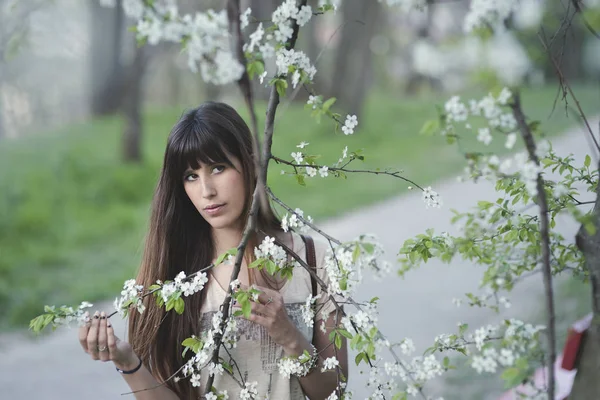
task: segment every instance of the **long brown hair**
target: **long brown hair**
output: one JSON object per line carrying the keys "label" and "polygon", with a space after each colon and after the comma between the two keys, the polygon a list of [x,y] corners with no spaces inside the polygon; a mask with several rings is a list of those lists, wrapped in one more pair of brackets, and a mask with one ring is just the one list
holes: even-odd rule
{"label": "long brown hair", "polygon": [[[210,264],[215,257],[210,225],[203,219],[186,194],[183,185],[184,172],[189,167],[198,168],[200,162],[208,164],[221,163],[234,167],[227,154],[234,156],[240,161],[245,184],[246,203],[244,217],[248,215],[256,180],[251,133],[241,116],[231,107],[224,103],[208,102],[185,113],[173,127],[168,138],[163,165],[153,199],[148,231],[141,263],[136,281],[147,288],[158,280],[173,280],[181,270],[188,275]],[[129,328],[129,339],[134,351],[159,380],[164,381],[178,370],[190,355],[183,357],[181,344],[184,339],[198,333],[203,295],[199,293],[185,299],[185,311],[181,316],[158,307],[151,295],[145,299],[146,310],[142,315],[134,311],[130,314]],[[280,230],[280,223],[272,208],[259,210],[256,229],[270,232]],[[188,380],[182,380],[177,383],[171,380],[165,384],[182,399],[194,399],[194,391]],[[255,234],[250,243],[256,243],[257,238]],[[247,249],[247,255],[253,247],[249,245]]]}

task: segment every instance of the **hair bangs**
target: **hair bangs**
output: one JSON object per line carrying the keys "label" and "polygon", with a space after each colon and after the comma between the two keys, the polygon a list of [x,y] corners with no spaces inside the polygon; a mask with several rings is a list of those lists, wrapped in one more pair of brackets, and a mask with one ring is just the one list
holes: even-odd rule
{"label": "hair bangs", "polygon": [[233,168],[234,166],[225,148],[225,143],[219,140],[220,135],[209,131],[208,127],[197,121],[193,121],[191,125],[186,130],[186,134],[182,135],[179,147],[174,155],[177,162],[177,172],[180,176],[188,169],[198,169],[201,163],[206,165],[219,164],[225,164]]}

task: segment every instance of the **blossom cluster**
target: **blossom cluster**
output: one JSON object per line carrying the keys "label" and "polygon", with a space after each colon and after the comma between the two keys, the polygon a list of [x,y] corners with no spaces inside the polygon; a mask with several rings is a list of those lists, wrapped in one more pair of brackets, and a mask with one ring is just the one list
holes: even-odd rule
{"label": "blossom cluster", "polygon": [[486,372],[495,373],[498,367],[512,367],[518,358],[539,347],[538,333],[546,328],[540,325],[536,326],[514,319],[506,320],[506,326],[500,346],[495,347],[493,342],[485,342],[490,336],[499,331],[501,327],[492,325],[478,329],[470,337],[475,343],[476,348],[482,353],[471,356],[471,366],[479,373]]}
{"label": "blossom cluster", "polygon": [[501,29],[504,22],[513,12],[517,10],[519,4],[519,0],[506,0],[502,1],[486,0],[472,0],[470,3],[469,11],[465,17],[464,22],[464,29],[468,34],[477,28],[486,27],[492,27],[493,30]]}
{"label": "blossom cluster", "polygon": [[[148,5],[142,0],[124,0],[122,4],[125,15],[137,21],[136,31],[138,39],[147,40],[148,44],[155,45],[163,41],[183,44],[183,49],[188,57],[188,66],[194,72],[198,72],[198,65],[202,76],[205,81],[220,85],[230,83],[239,79],[244,71],[244,67],[237,60],[230,46],[230,35],[228,31],[228,20],[226,10],[217,11],[211,10],[181,16],[175,0],[157,0]],[[115,6],[114,0],[103,0],[103,6]]]}
{"label": "blossom cluster", "polygon": [[370,332],[372,329],[377,327],[378,319],[378,311],[375,303],[368,303],[355,313],[353,314],[348,313],[343,317],[341,319],[341,323],[348,332],[359,334],[362,332]]}
{"label": "blossom cluster", "polygon": [[[515,118],[511,111],[504,111],[513,95],[509,89],[505,88],[496,96],[489,94],[478,101],[471,99],[468,105],[457,96],[450,98],[444,106],[446,126],[442,129],[442,134],[449,135],[456,131],[456,123],[462,123],[466,129],[473,130],[470,121],[471,117],[482,118],[488,126],[477,128],[477,140],[488,146],[493,140],[492,132],[497,132],[505,136],[505,145],[506,149],[512,149],[516,143],[518,126]],[[498,156],[492,155],[469,159],[466,171],[471,177],[477,178],[481,176],[494,180],[497,178],[497,174],[508,175],[516,172],[524,183],[526,190],[532,198],[537,195],[537,178],[542,169],[537,163],[531,160],[527,152],[520,152],[501,161]],[[536,148],[536,155],[540,158],[545,157],[551,149],[548,141],[541,141]],[[485,166],[478,165],[478,161]]]}
{"label": "blossom cluster", "polygon": [[358,285],[362,282],[363,270],[367,269],[374,273],[376,277],[382,277],[391,270],[388,263],[379,259],[383,254],[383,248],[373,235],[361,235],[356,240],[342,244],[328,251],[325,257],[324,266],[329,279],[328,292],[333,295],[339,295],[345,298],[351,297]]}
{"label": "blossom cluster", "polygon": [[134,305],[139,313],[143,313],[145,310],[145,306],[142,300],[143,285],[137,285],[135,279],[131,279],[124,282],[123,288],[121,292],[121,297],[116,298],[113,304],[114,308],[118,311],[121,316],[126,316],[128,309],[131,305]]}
{"label": "blossom cluster", "polygon": [[422,197],[426,205],[426,208],[441,208],[441,207],[443,203],[441,198],[439,194],[430,187],[423,188]]}
{"label": "blossom cluster", "polygon": [[175,278],[173,282],[170,282],[163,284],[160,293],[164,301],[167,302],[170,297],[177,292],[181,292],[185,297],[190,296],[201,291],[208,280],[207,274],[203,272],[197,272],[192,279],[186,277],[185,272],[181,271]]}
{"label": "blossom cluster", "polygon": [[306,300],[304,304],[301,305],[301,309],[302,315],[303,320],[308,327],[313,327],[314,325],[315,310],[316,306],[316,301],[321,297],[320,293],[315,296],[309,295]]}
{"label": "blossom cluster", "polygon": [[76,308],[64,305],[60,307],[50,306],[45,306],[44,309],[45,313],[33,319],[30,323],[30,329],[34,332],[39,333],[49,325],[51,325],[55,329],[61,326],[68,326],[73,322],[77,322],[79,326],[82,326],[89,321],[89,314],[86,310],[94,305],[86,301],[84,301]]}
{"label": "blossom cluster", "polygon": [[342,128],[342,130],[345,135],[349,135],[353,133],[355,128],[358,124],[357,117],[356,115],[347,115],[344,125]]}
{"label": "blossom cluster", "polygon": [[312,356],[306,351],[297,357],[293,356],[288,356],[280,358],[277,365],[280,374],[288,378],[293,375],[302,375],[305,371],[305,364],[309,362]]}
{"label": "blossom cluster", "polygon": [[291,229],[297,229],[301,232],[307,232],[310,227],[303,222],[305,221],[312,224],[313,220],[311,216],[304,217],[304,213],[302,209],[296,208],[292,214],[290,215],[286,213],[283,217],[281,222],[281,226],[284,231],[287,232]]}
{"label": "blossom cluster", "polygon": [[223,343],[231,348],[236,347],[237,339],[236,335],[237,327],[236,320],[231,316],[226,320],[224,333],[221,328],[222,312],[219,310],[212,315],[212,328],[203,333],[201,338],[193,337],[183,342],[186,346],[194,351],[195,355],[183,366],[181,376],[176,378],[178,380],[189,377],[191,385],[199,388],[201,379],[200,370],[207,368],[210,375],[219,375],[225,372],[222,364],[215,364],[210,361],[215,348],[215,337],[219,334],[223,334]]}
{"label": "blossom cluster", "polygon": [[[312,160],[313,157],[308,157],[301,151],[291,152],[291,156],[296,164],[300,164],[305,163],[310,164],[305,167],[305,175],[309,177],[315,177],[318,173],[323,179],[329,175],[329,166],[321,166],[317,168],[314,163]],[[302,142],[295,147],[303,149],[310,143]],[[282,174],[285,174],[286,172],[282,170]],[[305,156],[307,158],[305,161]]]}
{"label": "blossom cluster", "polygon": [[[244,45],[244,51],[248,53],[254,53],[257,49],[262,57],[262,61],[266,66],[266,61],[275,57],[276,75],[287,77],[290,73],[294,89],[303,78],[312,80],[316,72],[316,68],[311,64],[307,55],[303,52],[281,46],[291,39],[293,34],[293,23],[296,22],[300,27],[305,25],[312,16],[312,8],[308,5],[298,7],[296,0],[284,0],[273,13],[271,20],[273,25],[265,30],[262,21],[249,36],[249,42]],[[264,71],[261,80],[268,72]]]}
{"label": "blossom cluster", "polygon": [[281,268],[285,265],[287,260],[287,256],[285,251],[282,247],[275,244],[275,237],[266,236],[258,247],[253,250],[257,259],[267,259],[273,261],[275,265]]}

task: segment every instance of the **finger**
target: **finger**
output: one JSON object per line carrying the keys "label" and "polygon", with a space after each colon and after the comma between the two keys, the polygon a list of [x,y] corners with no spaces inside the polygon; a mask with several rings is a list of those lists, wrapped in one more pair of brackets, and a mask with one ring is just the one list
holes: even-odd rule
{"label": "finger", "polygon": [[251,303],[251,309],[252,313],[257,314],[268,317],[274,317],[276,313],[275,312],[273,308],[269,307],[266,306],[259,303]]}
{"label": "finger", "polygon": [[89,330],[91,324],[89,316],[89,312],[86,311],[84,315],[85,315],[85,324],[80,327],[78,333],[78,337],[80,344],[85,352],[87,353],[88,351],[87,342],[87,338]]}
{"label": "finger", "polygon": [[98,351],[97,347],[98,341],[99,316],[99,313],[100,312],[96,311],[91,321],[91,325],[87,337],[87,342],[88,352],[94,360],[98,360]]}
{"label": "finger", "polygon": [[272,319],[270,318],[259,315],[260,314],[251,313],[249,317],[247,319],[264,327],[268,329],[271,327],[272,323]]}
{"label": "finger", "polygon": [[109,361],[109,355],[107,343],[107,322],[106,315],[103,310],[100,315],[98,337],[99,357],[101,361]]}
{"label": "finger", "polygon": [[109,359],[112,360],[116,359],[117,351],[117,345],[119,341],[118,337],[116,337],[114,333],[114,329],[110,321],[111,320],[107,320],[107,327],[106,331],[107,335],[107,343]]}
{"label": "finger", "polygon": [[272,305],[281,305],[279,304],[283,302],[281,300],[281,296],[278,292],[272,291],[266,292],[261,290],[261,292],[258,297],[258,301],[264,305],[270,305],[272,308]]}

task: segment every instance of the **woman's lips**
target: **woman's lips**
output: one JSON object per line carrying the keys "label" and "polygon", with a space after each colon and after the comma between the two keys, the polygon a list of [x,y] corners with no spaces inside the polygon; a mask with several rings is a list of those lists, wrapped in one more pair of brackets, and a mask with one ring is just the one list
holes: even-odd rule
{"label": "woman's lips", "polygon": [[225,204],[221,204],[221,205],[207,207],[203,210],[208,214],[211,215],[215,215],[221,212],[222,209],[224,208]]}

